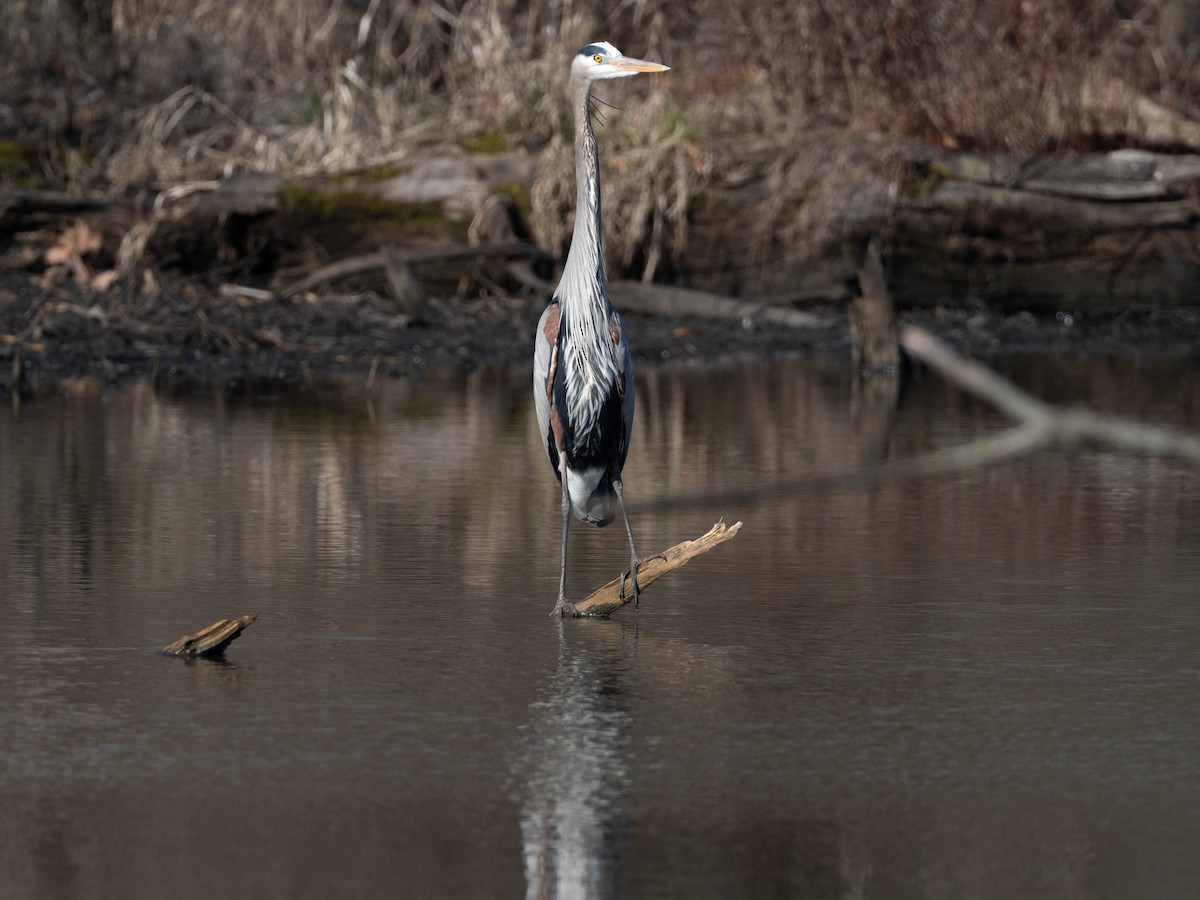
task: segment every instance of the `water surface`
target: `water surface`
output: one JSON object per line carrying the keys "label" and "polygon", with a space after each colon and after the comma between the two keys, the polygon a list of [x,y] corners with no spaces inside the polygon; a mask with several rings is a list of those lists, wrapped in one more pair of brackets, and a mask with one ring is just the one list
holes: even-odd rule
{"label": "water surface", "polygon": [[[1086,450],[1048,453],[1000,466],[926,480],[784,494],[733,508],[700,504],[633,513],[636,532],[647,551],[702,533],[719,517],[746,521],[738,538],[650,588],[641,605],[606,622],[549,620],[558,578],[558,488],[536,443],[527,374],[521,369],[362,385],[362,379],[284,394],[255,387],[164,396],[144,384],[0,411],[0,891],[4,896],[453,897],[1191,897],[1200,879],[1200,478],[1184,465]],[[871,406],[836,367],[793,363],[643,373],[626,487],[635,502],[751,487],[923,452],[995,431],[1004,420],[931,377],[911,386],[897,411]],[[1176,362],[1010,360],[1004,368],[1040,395],[1189,427],[1200,427],[1200,372]],[[260,617],[220,664],[161,658],[156,648],[213,620],[249,612]],[[621,530],[573,530],[570,590],[579,596],[628,562]]]}

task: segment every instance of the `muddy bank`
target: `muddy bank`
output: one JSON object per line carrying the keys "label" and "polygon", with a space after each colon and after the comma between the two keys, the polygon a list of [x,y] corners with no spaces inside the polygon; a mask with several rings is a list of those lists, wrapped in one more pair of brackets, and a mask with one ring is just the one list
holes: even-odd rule
{"label": "muddy bank", "polygon": [[[416,317],[400,313],[393,299],[374,292],[312,294],[287,300],[242,296],[200,280],[176,278],[136,290],[101,294],[69,281],[47,285],[22,273],[0,273],[0,391],[36,394],[81,380],[91,388],[145,376],[164,386],[237,384],[247,379],[290,382],[317,381],[334,372],[357,371],[376,377],[412,376],[431,368],[468,372],[482,367],[526,364],[530,358],[534,328],[545,298],[527,293],[456,298],[430,297]],[[1074,313],[1004,315],[987,310],[937,307],[901,312],[902,320],[920,322],[971,354],[985,358],[1010,352],[1079,355],[1123,354],[1186,357],[1200,352],[1200,309],[1148,308],[1087,317]],[[636,358],[641,365],[707,365],[730,360],[822,356],[850,364],[850,340],[844,304],[809,305],[816,321],[810,328],[787,328],[756,322],[626,313],[624,317]]]}
{"label": "muddy bank", "polygon": [[[354,294],[322,293],[287,300],[246,298],[190,279],[160,284],[152,296],[99,296],[70,283],[46,291],[29,278],[0,276],[0,390],[11,391],[18,371],[23,390],[37,392],[65,379],[88,377],[102,384],[146,376],[158,382],[207,384],[251,378],[297,382],[343,371],[375,372],[375,377],[412,376],[430,368],[468,372],[482,367],[524,364],[531,359],[535,326],[545,299],[518,295],[427,298],[419,315],[402,314],[392,299],[373,292]],[[731,356],[769,357],[845,351],[848,336],[840,314],[826,309],[822,326],[808,329],[769,329],[750,323],[628,314],[624,317],[640,363],[708,362]]]}
{"label": "muddy bank", "polygon": [[[403,377],[433,366],[455,370],[529,361],[535,324],[554,283],[562,249],[531,240],[530,200],[536,171],[531,154],[471,155],[439,145],[400,166],[344,176],[235,175],[216,181],[116,196],[84,196],[58,191],[0,189],[0,390],[38,391],[65,378],[88,376],[101,383],[143,376],[208,383],[255,377],[292,382],[346,369]],[[696,207],[680,252],[607,260],[614,302],[624,313],[636,357],[661,364],[820,354],[850,360],[847,300],[860,285],[864,247],[881,246],[880,290],[914,318],[976,356],[1000,352],[1188,354],[1200,347],[1200,243],[1200,155],[1130,151],[1039,159],[1036,164],[935,149],[910,141],[890,179],[855,168],[852,203],[838,205],[837,224],[817,231],[762,218],[762,203],[783,196],[764,164]],[[660,284],[644,284],[640,278],[654,269]],[[862,152],[874,160],[882,150],[871,145]]]}

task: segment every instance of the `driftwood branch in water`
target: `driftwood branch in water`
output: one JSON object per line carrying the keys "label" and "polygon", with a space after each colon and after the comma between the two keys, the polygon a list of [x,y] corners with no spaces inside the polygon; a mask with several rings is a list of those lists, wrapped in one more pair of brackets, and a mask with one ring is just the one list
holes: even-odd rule
{"label": "driftwood branch in water", "polygon": [[[1171,456],[1200,465],[1200,436],[1172,429],[1099,413],[1088,409],[1057,407],[1029,395],[981,364],[959,356],[947,345],[922,328],[906,326],[900,331],[900,343],[907,352],[928,365],[953,384],[986,401],[1016,421],[1016,425],[1006,433],[946,451],[955,455],[957,469],[1047,447],[1088,443],[1156,456]],[[987,452],[974,459],[969,450],[977,445]]]}
{"label": "driftwood branch in water", "polygon": [[982,467],[1053,447],[1089,445],[1145,455],[1171,457],[1200,467],[1200,434],[1095,412],[1085,408],[1055,406],[1030,395],[978,362],[962,357],[941,340],[918,326],[905,325],[900,328],[900,346],[912,357],[924,363],[954,385],[988,403],[1015,421],[1010,428],[969,442],[886,463],[830,473],[815,473],[761,486],[643,501],[634,507],[638,512],[735,506],[775,500],[789,496],[914,479]]}
{"label": "driftwood branch in water", "polygon": [[182,637],[163,648],[162,653],[173,656],[192,657],[202,656],[211,658],[221,656],[232,641],[238,638],[241,634],[258,617],[252,613],[236,619],[223,619],[194,634]]}
{"label": "driftwood branch in water", "polygon": [[[639,567],[637,583],[639,590],[644,591],[647,586],[665,575],[735,536],[742,526],[740,521],[728,527],[723,521],[717,523],[704,535],[694,540],[684,541],[663,552],[662,557],[649,559]],[[581,616],[605,617],[633,600],[633,585],[624,573],[574,604],[577,611]]]}

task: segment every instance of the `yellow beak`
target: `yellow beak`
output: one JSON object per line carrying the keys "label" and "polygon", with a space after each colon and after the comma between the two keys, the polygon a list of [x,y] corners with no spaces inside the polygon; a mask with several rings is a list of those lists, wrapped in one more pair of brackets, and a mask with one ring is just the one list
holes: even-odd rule
{"label": "yellow beak", "polygon": [[669,71],[670,67],[665,65],[640,59],[624,56],[609,60],[609,65],[614,68],[625,71],[643,73],[653,73]]}

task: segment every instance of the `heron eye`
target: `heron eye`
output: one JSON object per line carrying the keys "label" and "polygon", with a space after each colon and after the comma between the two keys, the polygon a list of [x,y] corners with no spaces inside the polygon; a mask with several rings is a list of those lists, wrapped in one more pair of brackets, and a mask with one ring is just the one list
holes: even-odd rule
{"label": "heron eye", "polygon": [[593,56],[593,60],[597,63],[602,63],[604,59],[603,55],[598,53]]}

